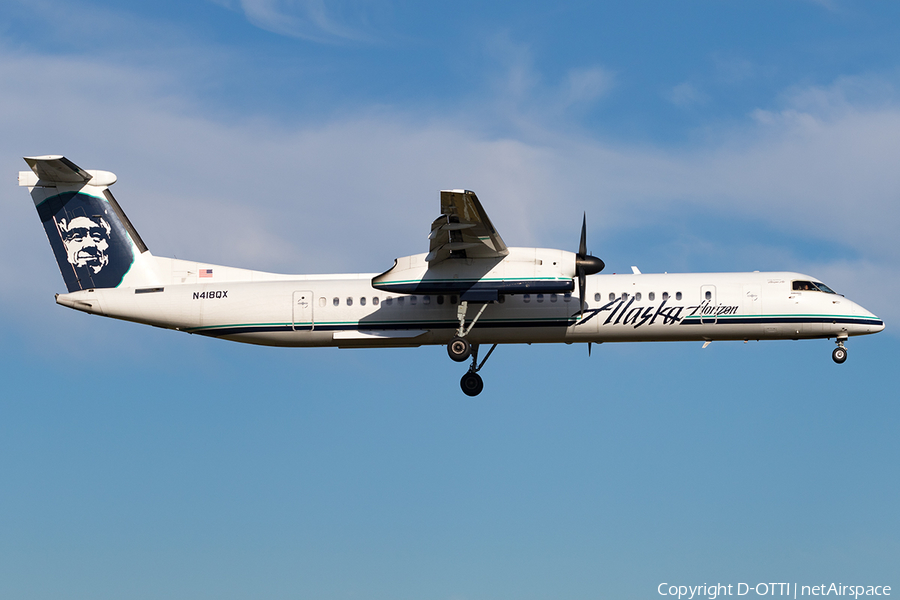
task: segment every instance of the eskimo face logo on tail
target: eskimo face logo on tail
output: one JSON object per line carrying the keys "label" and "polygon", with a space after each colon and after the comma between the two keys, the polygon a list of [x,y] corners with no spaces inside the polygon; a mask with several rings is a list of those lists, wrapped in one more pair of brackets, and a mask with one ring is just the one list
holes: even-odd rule
{"label": "eskimo face logo on tail", "polygon": [[81,216],[67,221],[65,218],[59,220],[58,224],[68,261],[74,267],[83,267],[89,269],[95,275],[108,265],[111,227],[103,217],[97,216],[91,218]]}
{"label": "eskimo face logo on tail", "polygon": [[69,292],[83,289],[117,287],[136,259],[134,247],[121,221],[109,203],[101,198],[82,193],[65,192],[46,199],[38,205],[38,210]]}

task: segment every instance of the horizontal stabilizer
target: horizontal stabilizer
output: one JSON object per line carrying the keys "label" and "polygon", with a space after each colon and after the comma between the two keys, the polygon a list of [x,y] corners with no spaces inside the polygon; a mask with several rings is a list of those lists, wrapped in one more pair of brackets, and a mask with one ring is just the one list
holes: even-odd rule
{"label": "horizontal stabilizer", "polygon": [[63,156],[59,155],[48,155],[50,156],[30,157],[23,158],[40,179],[47,182],[66,183],[87,183],[92,177],[88,172],[82,169]]}
{"label": "horizontal stabilizer", "polygon": [[62,155],[47,155],[49,156],[23,157],[33,172],[33,175],[27,171],[19,173],[19,186],[34,187],[38,185],[76,185],[109,186],[116,182],[116,176],[112,173],[106,171],[84,170]]}

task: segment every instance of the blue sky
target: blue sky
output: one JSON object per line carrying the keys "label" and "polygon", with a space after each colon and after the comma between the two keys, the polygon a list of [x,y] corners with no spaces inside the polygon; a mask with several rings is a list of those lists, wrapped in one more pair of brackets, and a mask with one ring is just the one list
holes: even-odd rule
{"label": "blue sky", "polygon": [[[256,0],[134,3],[6,0],[0,13],[0,160],[7,170],[8,229],[0,241],[2,278],[0,450],[0,596],[19,598],[653,598],[658,585],[779,581],[900,586],[896,377],[899,270],[900,8],[888,3],[811,2],[459,2],[451,4]],[[83,167],[116,172],[116,195],[154,254],[282,272],[381,272],[398,256],[422,252],[441,188],[475,189],[508,244],[575,249],[583,210],[588,214],[590,248],[611,271],[795,270],[812,274],[887,320],[885,333],[851,340],[848,363],[834,366],[829,342],[603,345],[588,354],[579,346],[499,347],[485,369],[486,391],[474,401],[458,392],[459,369],[440,348],[370,351],[273,349],[242,346],[82,315],[53,304],[64,287],[29,197],[14,182],[24,155],[62,153]]]}

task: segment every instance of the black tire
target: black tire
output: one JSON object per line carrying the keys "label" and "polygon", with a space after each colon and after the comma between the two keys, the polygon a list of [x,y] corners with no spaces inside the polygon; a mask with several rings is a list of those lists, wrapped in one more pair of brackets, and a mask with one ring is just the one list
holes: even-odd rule
{"label": "black tire", "polygon": [[840,364],[846,361],[847,357],[847,350],[842,347],[838,347],[833,350],[832,357],[835,363]]}
{"label": "black tire", "polygon": [[469,372],[464,374],[460,381],[460,385],[463,392],[468,396],[473,397],[478,395],[482,392],[484,385],[482,378],[477,373]]}
{"label": "black tire", "polygon": [[471,356],[471,344],[464,338],[456,337],[447,345],[448,354],[453,361],[460,362],[464,362]]}

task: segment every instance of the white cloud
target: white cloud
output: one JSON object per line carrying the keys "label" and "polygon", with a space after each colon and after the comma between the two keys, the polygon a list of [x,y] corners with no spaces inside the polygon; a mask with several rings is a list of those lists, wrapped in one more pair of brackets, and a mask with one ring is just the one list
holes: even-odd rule
{"label": "white cloud", "polygon": [[[894,163],[900,151],[900,108],[895,104],[818,103],[790,104],[782,110],[757,111],[757,118],[698,147],[686,149],[623,145],[552,131],[536,120],[530,133],[500,139],[479,133],[478,120],[496,113],[423,121],[400,112],[360,114],[315,125],[292,125],[253,117],[240,122],[216,120],[187,98],[174,95],[171,76],[94,61],[0,54],[0,77],[18,84],[0,89],[0,158],[10,177],[25,166],[21,155],[63,152],[84,168],[110,169],[120,175],[115,194],[155,253],[288,272],[388,269],[395,256],[425,251],[428,224],[436,216],[439,189],[459,186],[477,190],[508,244],[572,247],[583,209],[589,212],[594,240],[621,228],[664,225],[673,211],[703,211],[706,215],[748,218],[772,231],[838,243],[856,255],[832,264],[809,263],[817,275],[834,274],[830,282],[854,297],[855,289],[866,289],[861,279],[897,281],[900,250],[896,242],[900,177]],[[3,256],[22,256],[1,266],[4,280],[38,282],[41,295],[60,289],[61,283],[24,189],[10,190],[16,224],[0,241]],[[36,303],[33,288],[4,286],[0,299],[22,311]],[[537,119],[523,112],[512,119]],[[900,316],[890,305],[886,317]],[[590,83],[588,97],[599,92]]]}

